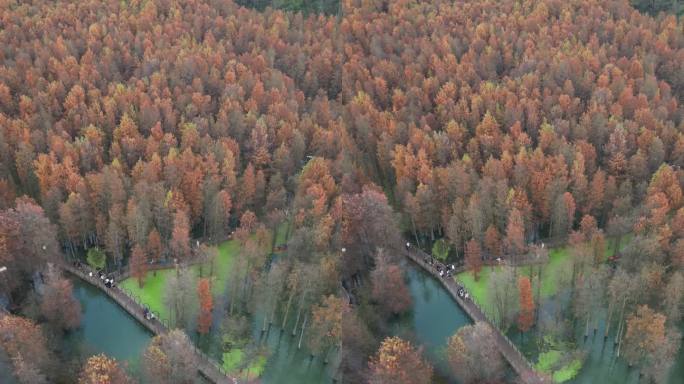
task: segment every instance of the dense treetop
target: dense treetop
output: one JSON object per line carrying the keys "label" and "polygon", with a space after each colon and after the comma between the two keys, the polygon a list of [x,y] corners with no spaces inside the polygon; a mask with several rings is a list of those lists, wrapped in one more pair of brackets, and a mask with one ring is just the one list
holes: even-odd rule
{"label": "dense treetop", "polygon": [[[288,288],[286,299],[315,312],[315,329],[326,335],[314,349],[339,345],[341,338],[363,338],[365,329],[353,335],[328,330],[343,326],[330,312],[338,308],[338,282],[361,272],[386,277],[389,284],[374,284],[371,301],[384,306],[389,288],[400,305],[378,312],[389,316],[411,305],[399,273],[393,252],[377,252],[403,244],[399,232],[411,233],[422,246],[442,237],[437,249],[446,255],[466,256],[466,263],[478,271],[484,259],[522,254],[530,241],[553,236],[602,248],[603,236],[634,235],[632,251],[619,263],[629,273],[660,273],[660,286],[665,284],[664,266],[684,267],[684,107],[684,34],[674,15],[642,15],[625,0],[542,0],[421,1],[343,0],[335,14],[276,10],[265,1],[244,1],[260,9],[246,8],[230,0],[32,1],[0,0],[0,262],[22,272],[7,281],[14,294],[34,271],[59,254],[59,244],[70,252],[103,249],[108,266],[132,265],[135,276],[144,276],[146,260],[192,258],[191,239],[201,237],[217,243],[235,229],[246,254],[235,266],[236,274],[261,271],[266,224],[274,229],[287,216],[293,227],[288,252],[293,256],[277,281]],[[299,1],[273,2],[286,9],[298,9]],[[70,313],[54,313],[67,329]],[[639,304],[660,305],[656,294]],[[55,277],[55,286],[71,289]]]}
{"label": "dense treetop", "polygon": [[[455,206],[464,208],[466,226],[448,231],[458,250],[470,236],[482,240],[489,226],[504,235],[509,211],[514,205],[523,215],[528,236],[541,230],[562,232],[574,222],[557,218],[570,197],[578,213],[594,215],[602,223],[643,199],[650,179],[663,161],[679,167],[684,161],[681,97],[684,90],[684,38],[673,17],[652,18],[638,14],[623,1],[526,1],[344,2],[341,17],[249,10],[227,1],[39,2],[24,4],[9,1],[2,14],[0,85],[0,144],[2,206],[12,206],[11,196],[27,193],[39,201],[69,241],[87,243],[123,236],[137,243],[156,227],[165,242],[171,238],[177,210],[188,216],[191,229],[203,224],[218,235],[222,226],[213,209],[221,196],[223,209],[238,219],[245,210],[263,211],[283,205],[280,187],[295,192],[293,177],[308,154],[327,159],[330,174],[343,190],[325,190],[331,199],[341,192],[354,192],[370,180],[381,185],[409,215],[417,232],[429,233],[446,229]],[[109,255],[119,260],[123,253],[110,239]],[[135,231],[125,224],[138,220]],[[320,193],[310,187],[304,194]]]}

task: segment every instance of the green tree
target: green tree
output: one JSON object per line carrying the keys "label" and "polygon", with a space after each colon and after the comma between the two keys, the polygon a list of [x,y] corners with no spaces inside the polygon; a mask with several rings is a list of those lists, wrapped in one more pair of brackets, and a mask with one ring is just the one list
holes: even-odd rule
{"label": "green tree", "polygon": [[87,255],[87,262],[92,268],[99,269],[103,269],[105,265],[106,259],[105,253],[98,247],[93,247],[88,250]]}
{"label": "green tree", "polygon": [[446,261],[450,251],[450,247],[448,243],[443,239],[438,239],[434,244],[432,248],[432,253],[434,257],[443,262]]}

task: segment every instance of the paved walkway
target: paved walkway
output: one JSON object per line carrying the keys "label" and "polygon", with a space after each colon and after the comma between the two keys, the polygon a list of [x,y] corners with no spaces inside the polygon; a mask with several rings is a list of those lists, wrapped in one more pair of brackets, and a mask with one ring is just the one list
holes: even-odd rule
{"label": "paved walkway", "polygon": [[471,300],[465,300],[459,297],[457,293],[459,286],[454,279],[450,277],[444,278],[440,277],[438,272],[432,266],[424,261],[432,257],[418,248],[412,247],[407,251],[403,252],[414,262],[441,282],[454,299],[473,321],[486,323],[491,327],[495,336],[497,345],[501,353],[520,377],[523,382],[527,384],[543,384],[550,383],[549,379],[543,376],[533,369],[530,363],[505,335],[496,327],[492,324],[481,309]]}
{"label": "paved walkway", "polygon": [[[163,324],[157,319],[149,320],[145,319],[142,306],[141,306],[117,287],[111,288],[106,287],[102,281],[97,275],[89,276],[90,270],[86,271],[87,266],[80,269],[68,264],[62,264],[61,267],[68,272],[84,281],[89,283],[102,291],[115,301],[115,302],[155,335],[163,334],[169,331],[167,326]],[[226,373],[217,363],[191,344],[197,357],[198,367],[198,372],[209,381],[215,384],[233,384],[238,383],[237,379],[229,376]]]}

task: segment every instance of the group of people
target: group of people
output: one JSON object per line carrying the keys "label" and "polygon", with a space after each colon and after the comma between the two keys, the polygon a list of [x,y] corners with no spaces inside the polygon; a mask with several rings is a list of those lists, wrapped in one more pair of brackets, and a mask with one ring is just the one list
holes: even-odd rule
{"label": "group of people", "polygon": [[469,299],[469,294],[465,289],[464,287],[460,286],[458,287],[457,293],[459,297],[466,300]]}
{"label": "group of people", "polygon": [[[98,270],[96,273],[97,275],[107,288],[112,288],[116,287],[114,279],[109,277],[101,271]],[[94,273],[91,271],[88,273],[89,277],[93,277]]]}
{"label": "group of people", "polygon": [[146,320],[151,320],[155,319],[155,316],[153,312],[151,311],[146,307],[143,308],[143,313]]}
{"label": "group of people", "polygon": [[[423,261],[427,264],[433,267],[439,274],[440,278],[448,278],[452,277],[456,269],[453,263],[445,265],[439,262],[436,262],[434,258],[430,255],[426,255]],[[458,285],[457,295],[462,299],[469,300],[469,294],[463,286]],[[407,252],[410,247],[410,243],[407,242],[405,245]]]}
{"label": "group of people", "polygon": [[435,267],[436,269],[439,273],[440,277],[444,278],[446,277],[450,277],[454,274],[455,268],[454,264],[450,264],[446,265],[436,264]]}

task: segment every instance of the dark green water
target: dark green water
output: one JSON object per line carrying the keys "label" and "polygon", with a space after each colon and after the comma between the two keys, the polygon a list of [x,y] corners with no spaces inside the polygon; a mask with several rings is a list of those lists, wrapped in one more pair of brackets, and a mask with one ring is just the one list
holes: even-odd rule
{"label": "dark green water", "polygon": [[450,376],[445,353],[448,338],[455,334],[459,328],[472,323],[470,319],[449,294],[435,278],[418,268],[413,263],[405,262],[405,268],[407,272],[408,285],[413,301],[413,310],[407,315],[398,320],[395,326],[395,331],[398,336],[410,340],[424,348],[424,354],[436,368],[439,381],[446,382],[452,381],[445,378]]}
{"label": "dark green water", "polygon": [[[267,335],[263,336],[262,342],[269,346],[270,354],[259,382],[266,384],[300,384],[331,383],[335,368],[335,356],[331,355],[331,363],[324,365],[321,357],[312,359],[304,346],[298,350],[298,336],[292,337],[290,332],[281,332],[276,326]],[[261,326],[255,326],[255,337],[259,338]]]}
{"label": "dark green water", "polygon": [[82,308],[81,328],[69,336],[69,341],[81,356],[88,356],[103,353],[120,361],[126,362],[132,371],[136,371],[138,362],[152,335],[132,317],[107,296],[95,288],[79,280],[74,280],[74,295],[80,301]]}
{"label": "dark green water", "polygon": [[7,384],[13,384],[18,383],[14,377],[12,364],[8,356],[4,352],[4,351],[0,349],[0,383]]}
{"label": "dark green water", "polygon": [[[586,357],[581,369],[575,378],[566,382],[570,384],[639,384],[638,369],[630,369],[624,359],[617,357],[614,343],[616,327],[612,327],[608,339],[604,341],[605,321],[603,320],[598,322],[596,337],[591,329],[589,336],[584,340],[584,327],[581,323],[577,326],[576,333],[577,346],[586,352]],[[517,331],[513,330],[508,334],[511,339],[533,362],[537,361],[538,353],[533,336],[531,334],[521,339]],[[684,348],[680,347],[676,360],[670,371],[666,384],[684,384]],[[542,303],[542,311],[540,316],[550,317],[556,312],[558,307],[564,308],[570,305],[569,294],[557,296]],[[680,328],[680,332],[684,332],[684,323]]]}
{"label": "dark green water", "polygon": [[[470,320],[444,289],[438,281],[412,264],[405,264],[407,281],[413,301],[413,311],[394,322],[394,333],[423,347],[425,355],[437,368],[441,376],[447,376],[447,369],[444,355],[447,339],[464,325],[470,324]],[[321,357],[311,358],[306,348],[306,333],[301,350],[297,347],[299,335],[292,337],[290,332],[282,332],[274,325],[266,335],[261,335],[262,319],[258,314],[253,321],[253,338],[269,348],[269,355],[260,382],[266,384],[309,384],[332,383],[337,367],[337,356],[333,351],[329,357],[329,364],[324,364]],[[439,382],[450,381],[440,377]]]}
{"label": "dark green water", "polygon": [[[625,361],[621,358],[617,358],[613,342],[614,338],[614,333],[605,343],[602,336],[604,331],[604,324],[602,321],[598,329],[597,336],[594,337],[590,334],[583,346],[587,350],[588,354],[581,371],[570,383],[575,384],[591,384],[595,383],[616,384],[639,384],[638,369],[630,369]],[[684,382],[684,350],[680,347],[678,356],[670,372],[667,384],[680,384]]]}

